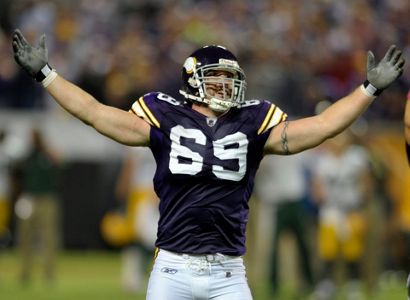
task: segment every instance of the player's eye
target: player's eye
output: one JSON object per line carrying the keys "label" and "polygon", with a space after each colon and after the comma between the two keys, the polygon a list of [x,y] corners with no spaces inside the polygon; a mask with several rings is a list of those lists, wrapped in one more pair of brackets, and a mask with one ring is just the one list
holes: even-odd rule
{"label": "player's eye", "polygon": [[220,77],[222,76],[226,78],[234,78],[234,74],[231,72],[223,70],[208,70],[210,71],[206,71],[204,74],[205,77]]}

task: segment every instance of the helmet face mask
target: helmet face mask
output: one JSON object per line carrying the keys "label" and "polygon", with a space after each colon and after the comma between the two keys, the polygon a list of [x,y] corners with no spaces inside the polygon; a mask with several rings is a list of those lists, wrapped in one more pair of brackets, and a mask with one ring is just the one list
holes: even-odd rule
{"label": "helmet face mask", "polygon": [[183,88],[180,92],[186,99],[190,101],[208,104],[213,111],[223,112],[228,110],[232,107],[236,107],[244,101],[244,95],[246,87],[245,76],[243,71],[238,64],[235,56],[230,52],[221,46],[207,46],[196,51],[187,58],[184,64],[182,72]]}

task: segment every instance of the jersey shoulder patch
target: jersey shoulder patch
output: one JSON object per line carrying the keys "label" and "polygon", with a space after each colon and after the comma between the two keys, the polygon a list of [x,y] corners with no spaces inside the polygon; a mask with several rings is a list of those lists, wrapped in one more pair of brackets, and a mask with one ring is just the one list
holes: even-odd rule
{"label": "jersey shoulder patch", "polygon": [[258,127],[257,134],[259,135],[264,133],[287,119],[287,114],[282,111],[279,107],[272,103],[268,101],[264,100],[248,100],[243,103],[240,108],[245,109],[254,114],[255,121]]}
{"label": "jersey shoulder patch", "polygon": [[168,95],[158,92],[152,92],[147,94],[146,94],[133,103],[131,108],[129,111],[133,113],[144,120],[152,126],[159,128],[161,127],[161,121],[166,112],[168,105],[176,106],[180,106],[182,104],[180,102]]}

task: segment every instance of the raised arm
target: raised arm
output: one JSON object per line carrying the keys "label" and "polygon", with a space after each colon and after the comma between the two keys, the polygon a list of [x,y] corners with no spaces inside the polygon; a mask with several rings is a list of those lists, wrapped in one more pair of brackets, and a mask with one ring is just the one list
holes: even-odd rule
{"label": "raised arm", "polygon": [[14,57],[17,63],[26,71],[39,82],[41,82],[48,92],[55,100],[60,105],[68,112],[88,125],[92,126],[99,132],[106,136],[123,144],[137,146],[144,146],[149,144],[149,136],[150,126],[143,120],[128,112],[109,106],[103,104],[98,101],[91,95],[72,83],[57,74],[48,64],[48,56],[44,34],[40,39],[39,46],[36,48],[30,45],[19,30],[15,30],[13,37],[13,45]]}
{"label": "raised arm", "polygon": [[287,121],[280,124],[273,129],[265,145],[265,153],[270,154],[284,154],[286,155],[300,152],[304,150],[312,148],[320,144],[326,140],[338,134],[350,126],[367,108],[378,95],[402,74],[405,61],[402,57],[401,52],[395,46],[391,46],[381,61],[376,65],[373,53],[369,50],[367,64],[367,79],[364,84],[357,88],[348,95],[338,100],[321,113],[315,116],[292,121]]}

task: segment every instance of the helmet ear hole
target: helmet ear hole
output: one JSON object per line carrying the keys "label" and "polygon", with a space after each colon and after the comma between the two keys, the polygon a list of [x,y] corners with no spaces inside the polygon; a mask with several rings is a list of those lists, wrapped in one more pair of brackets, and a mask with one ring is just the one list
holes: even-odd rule
{"label": "helmet ear hole", "polygon": [[188,83],[194,88],[198,88],[199,86],[197,80],[196,80],[192,77],[191,77],[188,79]]}

